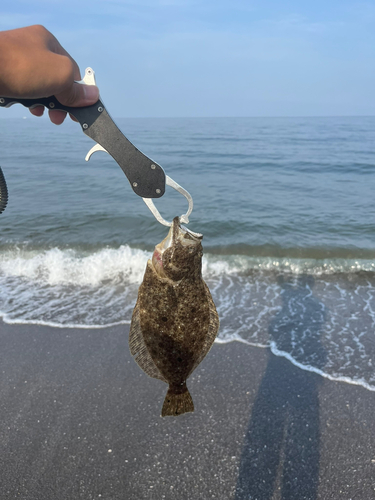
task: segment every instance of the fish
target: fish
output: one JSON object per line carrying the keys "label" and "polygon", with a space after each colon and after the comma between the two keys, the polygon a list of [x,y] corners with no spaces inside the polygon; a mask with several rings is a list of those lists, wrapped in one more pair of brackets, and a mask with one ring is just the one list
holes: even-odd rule
{"label": "fish", "polygon": [[219,330],[219,317],[209,289],[202,277],[202,235],[190,231],[180,225],[179,217],[175,217],[166,238],[156,246],[152,258],[148,260],[143,280],[139,288],[137,300],[132,316],[129,338],[129,347],[134,360],[147,375],[167,383],[169,387],[162,407],[161,416],[175,416],[194,411],[194,405],[186,381],[210,350]]}

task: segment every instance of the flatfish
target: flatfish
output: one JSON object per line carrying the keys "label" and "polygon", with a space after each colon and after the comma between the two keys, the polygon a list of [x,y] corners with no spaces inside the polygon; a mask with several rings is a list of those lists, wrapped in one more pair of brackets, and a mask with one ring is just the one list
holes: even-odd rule
{"label": "flatfish", "polygon": [[216,337],[219,327],[219,318],[211,294],[201,274],[203,252],[201,243],[202,237],[180,226],[178,217],[176,217],[166,238],[156,246],[152,258],[148,261],[143,281],[138,292],[138,297],[132,318],[129,341],[130,350],[135,360],[148,376],[162,380],[169,385],[162,409],[162,416],[174,416],[194,411],[194,405],[186,384],[187,379],[209,351]]}

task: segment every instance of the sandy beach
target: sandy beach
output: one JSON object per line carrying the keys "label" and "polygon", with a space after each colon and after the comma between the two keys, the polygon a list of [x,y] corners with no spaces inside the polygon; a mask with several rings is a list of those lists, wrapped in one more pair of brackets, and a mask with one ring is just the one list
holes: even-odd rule
{"label": "sandy beach", "polygon": [[148,378],[131,359],[127,345],[128,327],[114,327],[106,329],[69,329],[21,325],[12,327],[1,322],[1,383],[0,394],[1,436],[0,442],[1,498],[32,500],[100,499],[104,500],[141,499],[256,499],[260,500],[351,499],[371,500],[375,494],[375,394],[360,387],[331,381],[293,366],[289,361],[273,356],[268,349],[255,348],[239,343],[216,345],[188,382],[196,408],[195,413],[172,419],[159,417],[166,387],[162,382]]}

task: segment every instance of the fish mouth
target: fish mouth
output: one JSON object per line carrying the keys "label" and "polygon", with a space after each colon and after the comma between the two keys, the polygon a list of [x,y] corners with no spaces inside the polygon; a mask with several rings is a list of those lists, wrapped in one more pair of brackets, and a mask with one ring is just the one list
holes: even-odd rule
{"label": "fish mouth", "polygon": [[163,241],[156,245],[152,258],[152,263],[154,268],[159,275],[165,276],[163,268],[163,255],[164,251],[174,245],[178,242],[187,247],[190,246],[197,246],[201,241],[204,235],[190,231],[184,226],[180,226],[178,216],[173,221],[167,236]]}

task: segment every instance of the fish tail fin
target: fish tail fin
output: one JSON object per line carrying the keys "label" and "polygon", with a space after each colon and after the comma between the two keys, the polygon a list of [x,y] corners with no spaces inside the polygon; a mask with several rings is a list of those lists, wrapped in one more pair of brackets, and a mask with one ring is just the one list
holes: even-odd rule
{"label": "fish tail fin", "polygon": [[168,391],[166,395],[162,409],[161,417],[170,416],[177,416],[185,413],[194,411],[194,406],[192,398],[185,383],[183,386],[176,389],[175,387],[169,387]]}

